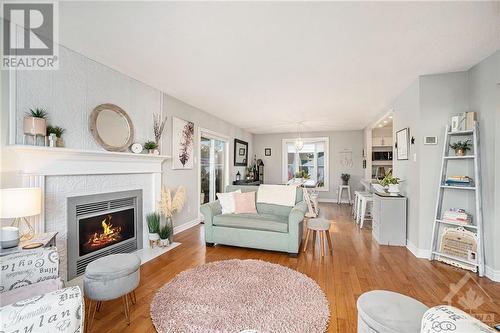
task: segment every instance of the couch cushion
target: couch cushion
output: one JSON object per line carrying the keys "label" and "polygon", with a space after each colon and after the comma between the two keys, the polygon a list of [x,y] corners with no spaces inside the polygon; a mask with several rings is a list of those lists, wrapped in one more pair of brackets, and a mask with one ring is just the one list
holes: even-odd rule
{"label": "couch cushion", "polygon": [[288,233],[288,217],[268,214],[221,214],[223,215],[218,215],[213,218],[213,224],[216,226],[232,227],[234,228],[249,229],[271,231],[284,233]]}

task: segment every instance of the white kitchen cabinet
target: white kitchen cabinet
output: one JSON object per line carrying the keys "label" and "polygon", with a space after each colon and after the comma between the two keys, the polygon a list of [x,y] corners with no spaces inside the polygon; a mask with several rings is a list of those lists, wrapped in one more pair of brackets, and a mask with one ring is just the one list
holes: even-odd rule
{"label": "white kitchen cabinet", "polygon": [[402,197],[382,196],[374,193],[373,198],[373,210],[372,233],[373,238],[382,245],[406,246],[407,213],[407,197]]}

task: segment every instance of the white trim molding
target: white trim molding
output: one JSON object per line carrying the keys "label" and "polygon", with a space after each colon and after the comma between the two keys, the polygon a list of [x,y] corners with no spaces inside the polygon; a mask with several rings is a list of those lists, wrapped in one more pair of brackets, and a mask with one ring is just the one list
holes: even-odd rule
{"label": "white trim molding", "polygon": [[174,227],[174,232],[173,230],[174,235],[175,235],[193,227],[201,223],[201,220],[198,218],[195,219]]}
{"label": "white trim molding", "polygon": [[[428,249],[422,249],[417,247],[411,242],[407,239],[407,244],[406,246],[409,251],[416,257],[421,259],[425,259],[429,260],[430,258],[430,250]],[[500,282],[500,270],[495,270],[489,266],[485,266],[485,276],[491,280],[496,282]]]}
{"label": "white trim molding", "polygon": [[430,259],[430,250],[428,249],[421,249],[419,248],[409,240],[407,238],[407,244],[406,246],[407,248],[415,257],[423,259]]}
{"label": "white trim molding", "polygon": [[138,154],[122,152],[94,151],[64,148],[54,148],[38,146],[18,145],[10,145],[5,147],[5,151],[9,156],[9,168],[24,174],[32,174],[49,176],[58,175],[71,175],[133,173],[162,173],[161,166],[164,161],[170,158],[170,156],[147,154]]}
{"label": "white trim molding", "polygon": [[492,268],[486,265],[485,268],[485,276],[492,280],[492,281],[499,282],[500,282],[500,270],[495,270]]}

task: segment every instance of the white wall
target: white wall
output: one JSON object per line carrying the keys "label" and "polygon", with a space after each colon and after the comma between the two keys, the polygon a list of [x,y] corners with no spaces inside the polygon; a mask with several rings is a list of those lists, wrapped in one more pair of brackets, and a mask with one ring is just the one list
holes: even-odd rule
{"label": "white wall", "polygon": [[173,170],[171,161],[164,163],[163,168],[164,172],[163,183],[170,188],[175,188],[181,185],[185,186],[187,190],[188,196],[186,204],[182,211],[174,217],[174,225],[179,228],[182,224],[197,222],[199,210],[197,206],[199,197],[198,190],[198,155],[199,143],[197,142],[199,127],[222,134],[222,135],[229,137],[229,183],[233,181],[238,170],[244,176],[245,167],[237,167],[233,166],[234,138],[249,142],[249,148],[248,159],[252,162],[252,135],[223,120],[185,103],[168,95],[164,94],[163,109],[164,115],[168,116],[166,131],[162,141],[163,153],[169,155],[171,154],[172,146],[171,142],[172,128],[172,116],[194,122],[195,126],[195,143],[194,150],[196,158],[193,169],[189,170]]}
{"label": "white wall", "polygon": [[51,125],[63,127],[66,131],[63,136],[66,147],[90,150],[104,150],[95,141],[91,135],[88,125],[88,118],[93,109],[99,104],[108,103],[116,104],[127,112],[133,122],[136,142],[144,142],[149,139],[153,138],[152,125],[152,119],[153,113],[161,113],[161,95],[160,91],[60,45],[59,50],[60,65],[58,70],[37,71],[21,70],[16,72],[16,99],[17,123],[16,143],[21,144],[23,140],[22,119],[30,108],[40,107],[48,110],[48,121]]}
{"label": "white wall", "polygon": [[478,112],[480,124],[481,147],[483,178],[483,188],[482,195],[484,208],[483,213],[485,222],[485,244],[487,256],[487,264],[497,270],[500,270],[500,244],[498,240],[500,236],[500,50],[498,51],[475,66],[468,71],[469,96],[470,110]]}
{"label": "white wall", "polygon": [[[113,103],[124,109],[133,121],[135,132],[135,141],[141,143],[154,138],[152,129],[153,115],[162,113],[169,117],[162,140],[163,154],[168,155],[171,151],[172,127],[172,116],[193,121],[197,132],[200,126],[223,134],[230,137],[230,182],[238,170],[243,173],[244,167],[233,168],[233,142],[235,137],[249,142],[249,160],[252,153],[252,135],[216,117],[182,102],[126,75],[94,61],[63,46],[60,46],[60,68],[56,71],[19,71],[15,76],[13,87],[9,87],[9,74],[1,70],[1,82],[2,112],[1,123],[2,135],[1,139],[2,147],[9,143],[8,133],[14,131],[15,143],[19,144],[23,142],[22,129],[22,119],[29,108],[38,107],[46,108],[49,113],[49,123],[66,129],[63,138],[67,148],[91,150],[104,150],[95,142],[88,128],[88,118],[94,107],[103,103]],[[198,215],[198,185],[197,164],[190,170],[171,170],[171,160],[164,163],[163,183],[171,187],[181,185],[186,186],[188,199],[186,205],[174,221],[177,227],[194,221]],[[8,173],[1,172],[2,187],[12,187],[21,186],[21,180]],[[16,119],[14,128],[9,128],[9,97],[15,95],[14,100]],[[2,169],[6,161],[2,161]],[[196,142],[195,153],[198,146]]]}
{"label": "white wall", "polygon": [[[329,187],[328,191],[320,192],[320,198],[325,199],[336,200],[337,196],[337,188],[341,181],[340,177],[341,173],[347,173],[351,174],[351,178],[350,183],[352,191],[361,189],[360,180],[364,178],[364,171],[362,167],[363,131],[341,131],[319,132],[310,132],[302,133],[302,137],[306,138],[319,137],[330,137],[329,150]],[[282,184],[282,139],[289,138],[297,138],[297,133],[283,133],[281,134],[263,134],[253,135],[254,151],[258,159],[263,159],[265,175],[264,174],[265,183],[278,184]],[[352,149],[353,167],[351,168],[345,167],[340,164],[340,152],[346,149]],[[264,148],[271,148],[272,152],[272,156],[264,156]]]}
{"label": "white wall", "polygon": [[[394,110],[394,132],[409,126],[411,137],[415,137],[415,144],[410,145],[409,160],[394,160],[394,174],[404,180],[401,188],[408,198],[408,247],[418,255],[424,257],[429,254],[433,221],[435,209],[445,125],[449,124],[451,116],[464,111],[477,111],[480,129],[481,149],[483,214],[485,237],[485,254],[486,270],[489,277],[500,280],[500,244],[496,241],[500,234],[498,222],[500,218],[500,163],[500,137],[500,96],[499,92],[500,74],[500,51],[498,51],[468,71],[421,76],[396,98],[391,106]],[[472,193],[450,193],[445,194],[444,208],[455,207],[463,207],[474,213],[474,198]],[[449,174],[472,173],[472,165],[458,165],[467,161],[456,161],[456,164],[449,163]],[[438,145],[423,145],[423,136],[438,136]]]}
{"label": "white wall", "polygon": [[[419,221],[420,211],[419,206],[420,198],[419,194],[420,188],[419,173],[420,167],[418,161],[413,161],[413,154],[419,155],[419,143],[410,146],[409,155],[409,160],[397,160],[396,151],[393,160],[393,169],[394,175],[404,180],[401,186],[401,190],[408,198],[407,237],[409,244],[418,247],[419,242]],[[416,80],[405,90],[398,96],[393,105],[393,128],[395,132],[407,127],[410,129],[410,136],[420,137],[418,130],[419,130],[420,90],[419,81]]]}
{"label": "white wall", "polygon": [[[420,184],[420,203],[419,230],[420,238],[418,244],[418,248],[430,249],[433,222],[437,197],[437,187],[439,183],[442,152],[445,126],[450,123],[451,116],[462,112],[469,111],[468,95],[467,72],[450,73],[421,76],[419,81],[420,87],[420,121],[419,136],[415,136],[415,142],[420,148],[420,154],[417,158],[420,168],[419,180]],[[454,208],[464,208],[475,216],[475,210],[473,192],[469,191],[445,191],[443,201],[443,209]],[[448,166],[448,175],[463,174],[473,176],[472,160],[465,161],[449,161]],[[423,145],[423,136],[438,136],[439,145]]]}

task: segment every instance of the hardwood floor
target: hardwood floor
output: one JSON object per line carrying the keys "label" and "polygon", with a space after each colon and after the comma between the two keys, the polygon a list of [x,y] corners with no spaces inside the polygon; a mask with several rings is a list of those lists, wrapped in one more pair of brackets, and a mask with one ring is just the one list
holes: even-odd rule
{"label": "hardwood floor", "polygon": [[[357,228],[350,218],[350,205],[322,204],[322,216],[332,220],[331,230],[334,250],[333,255],[325,251],[325,257],[321,258],[318,246],[313,250],[310,242],[307,252],[293,259],[282,253],[224,246],[205,247],[203,225],[196,226],[176,236],[175,240],[182,243],[180,246],[149,262],[141,267],[141,282],[136,292],[137,304],[130,307],[131,324],[127,327],[121,299],[103,303],[101,310],[96,315],[91,332],[155,332],[150,317],[150,302],[157,290],[179,273],[189,268],[213,261],[236,258],[243,259],[259,259],[287,266],[302,272],[317,281],[326,294],[330,305],[331,315],[328,332],[356,332],[357,321],[356,300],[363,292],[375,289],[384,289],[399,292],[413,297],[430,306],[446,303],[445,298],[450,291],[450,284],[458,283],[466,275],[466,271],[443,264],[415,258],[405,247],[379,246],[371,237],[371,230],[369,226],[361,230]],[[483,319],[492,321],[488,324],[500,321],[500,283],[496,283],[486,278],[478,278],[476,274],[471,274],[471,279],[462,280],[465,284],[452,299],[452,305],[464,309],[464,304],[483,303],[472,313],[483,315]],[[464,294],[470,289],[468,296]]]}

